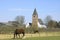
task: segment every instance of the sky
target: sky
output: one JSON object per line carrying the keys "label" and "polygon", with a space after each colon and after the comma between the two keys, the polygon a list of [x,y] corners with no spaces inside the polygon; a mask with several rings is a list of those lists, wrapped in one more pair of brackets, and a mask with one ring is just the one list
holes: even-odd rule
{"label": "sky", "polygon": [[41,18],[43,21],[46,17],[46,16],[50,15],[51,16],[53,20],[60,21],[60,0],[0,0],[0,22],[4,22],[16,20],[15,19],[16,16],[22,16],[20,15],[25,16],[25,22],[32,22],[32,15],[35,8],[36,8],[38,14],[38,18]]}

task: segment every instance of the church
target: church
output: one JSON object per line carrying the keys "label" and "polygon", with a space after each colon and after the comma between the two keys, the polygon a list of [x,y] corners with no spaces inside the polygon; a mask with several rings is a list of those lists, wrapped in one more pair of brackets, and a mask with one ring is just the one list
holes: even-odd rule
{"label": "church", "polygon": [[26,28],[31,27],[36,30],[38,30],[38,28],[48,28],[46,26],[39,23],[38,18],[38,14],[36,10],[36,8],[35,8],[33,13],[32,16],[32,23],[28,23],[26,24]]}

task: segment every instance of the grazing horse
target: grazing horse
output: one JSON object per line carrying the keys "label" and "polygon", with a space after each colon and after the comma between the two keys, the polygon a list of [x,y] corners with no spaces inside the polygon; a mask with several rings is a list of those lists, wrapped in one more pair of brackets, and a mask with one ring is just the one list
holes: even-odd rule
{"label": "grazing horse", "polygon": [[37,30],[35,31],[33,32],[35,33],[39,33],[39,31]]}
{"label": "grazing horse", "polygon": [[23,38],[25,36],[25,32],[24,29],[16,29],[14,32],[14,38],[18,36],[16,35],[18,35],[20,39],[20,34],[23,34]]}

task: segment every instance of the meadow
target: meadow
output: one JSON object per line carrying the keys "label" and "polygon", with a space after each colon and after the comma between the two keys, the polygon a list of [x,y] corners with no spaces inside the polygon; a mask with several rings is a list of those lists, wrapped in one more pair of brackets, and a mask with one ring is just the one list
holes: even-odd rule
{"label": "meadow", "polygon": [[27,33],[29,34],[25,34],[25,35],[22,39],[22,35],[21,33],[21,38],[17,38],[13,39],[14,35],[13,37],[13,34],[0,34],[0,40],[60,40],[60,32],[49,32],[51,33],[47,32],[40,32],[42,33],[31,34]]}
{"label": "meadow", "polygon": [[0,39],[1,40],[60,40],[60,36],[50,36],[46,37],[32,37],[24,39],[18,39],[20,38],[14,39]]}

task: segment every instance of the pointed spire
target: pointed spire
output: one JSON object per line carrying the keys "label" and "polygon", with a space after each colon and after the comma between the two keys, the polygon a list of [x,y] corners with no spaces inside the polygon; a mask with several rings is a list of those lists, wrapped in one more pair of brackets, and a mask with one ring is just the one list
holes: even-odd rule
{"label": "pointed spire", "polygon": [[38,15],[35,7],[33,14],[34,15]]}

